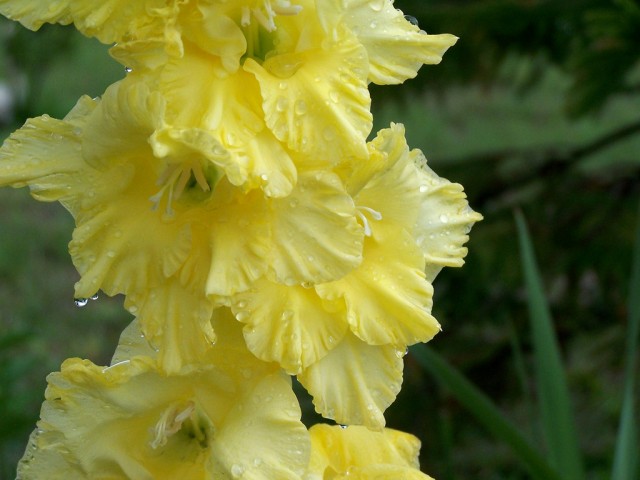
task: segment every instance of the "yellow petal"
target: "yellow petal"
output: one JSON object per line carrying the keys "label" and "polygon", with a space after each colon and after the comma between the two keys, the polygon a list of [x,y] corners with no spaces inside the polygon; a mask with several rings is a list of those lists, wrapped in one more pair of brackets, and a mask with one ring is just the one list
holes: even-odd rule
{"label": "yellow petal", "polygon": [[414,160],[420,179],[419,197],[420,203],[416,224],[414,230],[417,242],[424,254],[428,269],[436,271],[442,266],[461,267],[468,248],[463,246],[469,239],[468,234],[473,224],[482,219],[481,215],[470,209],[462,186],[440,177],[428,167],[424,155],[419,150],[415,150],[410,153]]}
{"label": "yellow petal", "polygon": [[269,222],[271,229],[271,267],[278,281],[287,285],[301,284],[305,282],[318,283],[340,278],[361,263],[363,233],[355,218],[355,209],[351,198],[337,176],[328,172],[317,171],[302,174],[294,191],[286,198],[269,200],[270,214]]}
{"label": "yellow petal", "polygon": [[55,23],[68,24],[72,21],[69,9],[70,0],[52,3],[35,1],[5,0],[0,0],[0,14],[13,20],[21,22],[24,26],[30,29],[35,30],[39,29],[44,23]]}
{"label": "yellow petal", "polygon": [[315,363],[298,376],[299,380],[312,396],[316,411],[325,417],[342,424],[360,424],[376,430],[381,430],[385,424],[383,412],[394,400],[401,388],[404,351],[399,352],[392,346],[370,346],[348,332],[340,344],[319,361]]}
{"label": "yellow petal", "polygon": [[379,225],[380,239],[367,239],[365,243],[363,264],[357,269],[338,281],[316,286],[319,295],[329,300],[344,298],[347,308],[347,317],[351,330],[364,341],[373,345],[391,344],[399,348],[416,343],[430,340],[441,329],[438,323],[431,315],[433,287],[426,280],[423,272],[424,260],[412,237],[406,231],[389,228],[385,231]]}
{"label": "yellow petal", "polygon": [[325,2],[319,2],[319,17],[327,29],[331,28],[340,23],[348,27],[366,49],[369,60],[369,81],[378,84],[399,84],[410,78],[414,78],[423,64],[436,64],[440,62],[445,51],[457,41],[457,37],[449,34],[429,35],[405,19],[403,13],[395,7],[391,0],[330,0]]}
{"label": "yellow petal", "polygon": [[343,315],[327,310],[313,288],[280,285],[263,278],[253,284],[251,289],[233,297],[232,308],[237,319],[245,324],[244,333],[248,348],[259,358],[266,361],[275,361],[291,374],[295,374],[322,358],[340,342],[347,329],[347,324]]}
{"label": "yellow petal", "polygon": [[247,59],[244,65],[245,70],[255,75],[260,85],[266,124],[278,139],[286,143],[290,149],[322,159],[331,164],[336,164],[347,156],[366,156],[366,138],[372,126],[369,95],[366,80],[366,53],[353,37],[345,33],[340,38],[315,49],[272,56],[261,65],[252,59]]}
{"label": "yellow petal", "polygon": [[87,117],[98,103],[86,97],[82,97],[64,121],[53,119],[47,115],[27,120],[24,126],[12,134],[0,147],[0,186],[9,185],[15,187],[29,186],[33,196],[42,201],[56,201],[70,202],[82,184],[76,173],[84,168],[84,162],[80,150],[82,129]]}
{"label": "yellow petal", "polygon": [[385,429],[379,432],[371,431],[364,427],[356,426],[343,427],[318,424],[310,428],[312,446],[310,466],[308,472],[309,478],[324,478],[328,474],[333,473],[332,478],[355,478],[364,480],[379,479],[383,480],[406,479],[426,480],[432,478],[420,472],[418,458],[420,446],[419,440],[412,435],[392,429]]}
{"label": "yellow petal", "polygon": [[136,316],[140,327],[140,332],[155,350],[160,365],[167,373],[176,373],[186,366],[201,364],[217,340],[211,324],[213,306],[203,293],[191,292],[182,286],[176,278],[166,280],[163,285],[127,296],[125,300],[125,307]]}
{"label": "yellow petal", "polygon": [[267,220],[267,212],[264,198],[261,193],[254,191],[249,192],[245,195],[223,179],[217,185],[214,193],[217,209],[210,214],[213,221],[210,240],[211,261],[206,288],[207,294],[227,296],[248,289],[251,283],[263,275],[267,267],[267,259],[269,234]]}

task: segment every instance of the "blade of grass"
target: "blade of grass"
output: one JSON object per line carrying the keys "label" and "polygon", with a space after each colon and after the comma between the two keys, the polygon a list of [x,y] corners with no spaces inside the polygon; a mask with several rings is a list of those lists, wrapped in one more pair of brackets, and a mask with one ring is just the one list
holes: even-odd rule
{"label": "blade of grass", "polygon": [[519,430],[510,423],[486,395],[476,387],[442,357],[426,346],[419,344],[410,348],[410,352],[417,362],[441,384],[451,391],[456,398],[489,432],[509,446],[523,463],[533,478],[541,480],[561,480],[565,478],[559,475],[548,463],[538,450],[532,446]]}
{"label": "blade of grass", "polygon": [[637,428],[635,412],[635,380],[636,374],[635,367],[637,355],[638,337],[640,330],[640,214],[639,212],[637,223],[628,301],[628,327],[625,362],[624,388],[622,408],[616,444],[611,480],[625,480],[637,477],[638,462],[637,457],[638,447]]}
{"label": "blade of grass", "polygon": [[579,480],[585,478],[578,440],[575,429],[568,389],[566,382],[560,351],[546,300],[531,241],[523,215],[520,211],[515,211],[515,217],[518,234],[529,309],[529,317],[531,325],[537,390],[545,436],[550,460],[555,469],[561,473],[564,478]]}

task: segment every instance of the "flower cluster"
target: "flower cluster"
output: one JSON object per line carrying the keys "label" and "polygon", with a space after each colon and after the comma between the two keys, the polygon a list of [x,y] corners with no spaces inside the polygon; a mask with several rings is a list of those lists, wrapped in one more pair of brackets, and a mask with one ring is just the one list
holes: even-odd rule
{"label": "flower cluster", "polygon": [[[69,252],[80,275],[74,294],[81,300],[102,292],[125,295],[125,307],[137,318],[123,334],[110,367],[70,358],[50,378],[40,421],[18,470],[22,478],[270,478],[371,478],[390,475],[427,479],[416,467],[417,446],[414,438],[385,428],[384,412],[400,391],[404,353],[409,345],[430,340],[441,328],[431,314],[433,280],[442,267],[462,265],[469,229],[481,217],[469,208],[462,187],[434,174],[421,151],[408,149],[402,125],[394,124],[371,137],[369,83],[397,84],[415,76],[423,64],[435,64],[456,39],[451,35],[428,35],[385,0],[65,0],[60,2],[0,0],[0,12],[34,30],[47,22],[73,25],[84,34],[112,44],[111,55],[125,66],[126,76],[95,99],[83,96],[62,121],[45,116],[28,120],[0,149],[0,185],[28,186],[36,200],[59,201],[76,219]],[[324,417],[351,427],[303,426],[289,375],[296,375]]]}

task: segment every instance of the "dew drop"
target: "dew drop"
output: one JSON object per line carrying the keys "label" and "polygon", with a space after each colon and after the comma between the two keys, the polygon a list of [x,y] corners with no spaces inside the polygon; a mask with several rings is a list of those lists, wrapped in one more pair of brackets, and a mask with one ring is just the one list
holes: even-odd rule
{"label": "dew drop", "polygon": [[99,296],[97,293],[93,295],[89,298],[94,301],[98,299],[99,297]]}
{"label": "dew drop", "polygon": [[78,307],[83,307],[87,305],[89,299],[87,298],[75,298],[74,300],[74,304]]}
{"label": "dew drop", "polygon": [[369,3],[371,10],[378,12],[382,10],[385,2],[387,0],[371,0]]}
{"label": "dew drop", "polygon": [[237,303],[237,307],[240,308],[245,308],[247,305],[246,301],[241,301]]}
{"label": "dew drop", "polygon": [[284,112],[287,108],[289,103],[287,98],[280,96],[276,101],[276,110],[279,112]]}
{"label": "dew drop", "polygon": [[301,100],[297,100],[295,104],[294,109],[295,114],[300,116],[303,115],[307,112],[307,105],[305,101],[300,99]]}
{"label": "dew drop", "polygon": [[377,26],[377,22],[373,21],[369,25],[371,29],[375,29]]}
{"label": "dew drop", "polygon": [[125,67],[124,69],[127,74],[132,72],[134,70],[130,67]]}
{"label": "dew drop", "polygon": [[339,425],[339,426],[341,429],[346,430],[348,428],[347,425]]}
{"label": "dew drop", "polygon": [[333,127],[329,126],[327,126],[323,131],[322,136],[323,134],[323,138],[327,141],[331,141],[335,139],[335,131]]}
{"label": "dew drop", "polygon": [[415,26],[418,26],[418,20],[414,17],[410,15],[404,15],[405,20]]}
{"label": "dew drop", "polygon": [[233,464],[231,467],[231,473],[234,478],[239,478],[243,475],[245,470],[243,466],[238,464]]}
{"label": "dew drop", "polygon": [[428,186],[426,185],[422,185],[419,187],[419,191],[422,193],[424,193],[428,191]]}

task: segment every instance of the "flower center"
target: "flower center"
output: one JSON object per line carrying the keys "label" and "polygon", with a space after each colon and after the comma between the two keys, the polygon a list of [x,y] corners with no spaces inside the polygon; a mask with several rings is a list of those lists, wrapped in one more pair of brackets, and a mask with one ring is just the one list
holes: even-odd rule
{"label": "flower center", "polygon": [[247,51],[244,58],[252,58],[263,61],[275,45],[273,33],[277,28],[275,19],[278,15],[283,16],[289,16],[296,15],[302,11],[302,6],[298,5],[294,5],[288,0],[263,0],[252,7],[247,5],[243,6],[241,13],[240,24],[247,42]]}
{"label": "flower center", "polygon": [[173,208],[173,202],[178,200],[187,192],[192,193],[211,192],[211,186],[217,182],[217,171],[212,164],[210,168],[204,167],[199,159],[190,159],[190,160],[179,162],[169,162],[164,168],[158,178],[156,184],[160,187],[158,191],[148,199],[153,203],[152,210],[157,210],[159,206],[166,197],[165,206],[165,214],[171,217],[175,215]]}
{"label": "flower center", "polygon": [[383,218],[381,213],[371,208],[364,206],[356,206],[356,213],[358,217],[363,223],[364,233],[366,237],[371,237],[372,232],[367,214],[374,220],[379,221]]}
{"label": "flower center", "polygon": [[198,415],[194,401],[183,402],[172,405],[164,411],[152,431],[153,438],[149,445],[155,450],[166,445],[170,437],[180,432],[192,439],[195,439],[201,446],[206,446],[207,435],[208,431],[207,424],[210,423]]}

